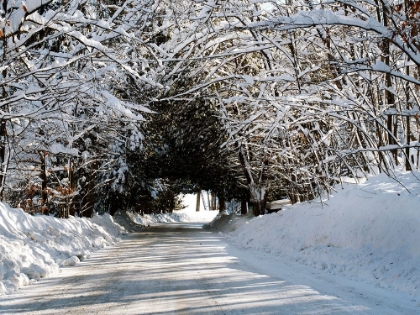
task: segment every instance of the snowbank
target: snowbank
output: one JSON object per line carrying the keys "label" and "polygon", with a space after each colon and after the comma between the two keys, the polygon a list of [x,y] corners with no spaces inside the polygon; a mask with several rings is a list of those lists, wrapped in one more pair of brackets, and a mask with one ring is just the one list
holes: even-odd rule
{"label": "snowbank", "polygon": [[158,224],[167,223],[195,222],[208,222],[213,220],[218,213],[218,211],[200,211],[198,212],[186,211],[180,210],[182,211],[176,211],[172,213],[144,215],[142,216],[136,213],[126,212],[134,222],[143,226],[150,226]]}
{"label": "snowbank", "polygon": [[59,219],[47,216],[32,216],[26,213],[21,209],[14,209],[3,203],[0,203],[0,294],[8,294],[41,278],[46,277],[58,271],[59,267],[74,265],[89,256],[91,252],[112,244],[120,239],[116,237],[125,232],[123,228],[114,223],[110,215],[96,216],[92,219],[80,218]]}
{"label": "snowbank", "polygon": [[[227,235],[228,239],[238,246],[263,251],[281,256],[289,261],[309,265],[333,274],[340,274],[354,280],[372,283],[377,286],[407,292],[413,295],[420,296],[420,181],[410,173],[398,175],[400,180],[412,194],[396,182],[383,175],[370,178],[366,183],[337,188],[337,193],[325,200],[287,206],[280,212],[254,218]],[[420,178],[420,173],[416,172],[415,175]],[[234,215],[229,220],[235,219]]]}
{"label": "snowbank", "polygon": [[255,218],[251,212],[250,216],[242,216],[238,214],[232,213],[224,212],[217,215],[214,220],[210,222],[203,225],[203,229],[207,230],[216,231],[220,234],[228,233],[234,231],[240,227],[245,223],[247,223],[251,218]]}

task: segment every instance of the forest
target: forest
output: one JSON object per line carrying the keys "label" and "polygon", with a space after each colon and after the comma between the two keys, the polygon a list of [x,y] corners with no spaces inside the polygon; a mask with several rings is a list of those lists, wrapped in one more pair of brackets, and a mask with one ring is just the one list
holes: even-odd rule
{"label": "forest", "polygon": [[29,212],[66,217],[70,215],[91,216],[95,212],[112,214],[119,209],[131,209],[141,213],[170,212],[177,207],[178,194],[208,190],[218,197],[221,211],[231,199],[252,204],[254,215],[263,214],[266,202],[287,197],[294,203],[313,199],[332,191],[337,184],[357,181],[371,174],[385,173],[392,178],[395,168],[418,169],[420,161],[419,99],[420,95],[420,1],[404,0],[277,0],[170,0],[2,0],[0,4],[0,196],[3,201]]}

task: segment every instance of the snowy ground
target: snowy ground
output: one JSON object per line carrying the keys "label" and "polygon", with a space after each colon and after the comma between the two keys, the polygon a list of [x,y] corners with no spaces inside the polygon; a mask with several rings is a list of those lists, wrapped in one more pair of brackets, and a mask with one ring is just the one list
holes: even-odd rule
{"label": "snowy ground", "polygon": [[218,212],[219,211],[206,211],[194,212],[186,211],[180,210],[182,211],[177,211],[171,214],[167,213],[166,214],[146,215],[142,216],[136,213],[132,213],[128,212],[129,217],[136,223],[145,226],[152,226],[157,224],[168,223],[193,222],[208,222],[214,219]]}
{"label": "snowy ground", "polygon": [[292,263],[286,259],[250,249],[238,249],[228,243],[222,235],[204,230],[197,223],[171,223],[146,228],[140,233],[133,233],[117,244],[96,252],[76,266],[64,267],[62,273],[21,289],[13,294],[0,296],[0,314],[40,315],[71,314],[131,315],[182,314],[186,315],[209,314],[244,315],[275,315],[279,314],[298,315],[408,315],[419,314],[417,305],[408,294],[401,294],[353,281],[296,263]]}
{"label": "snowy ground", "polygon": [[[207,228],[219,232],[219,236],[227,240],[236,247],[229,246],[229,253],[246,261],[248,265],[260,265],[278,277],[292,276],[294,282],[312,285],[314,280],[303,279],[303,273],[315,275],[328,283],[334,283],[333,290],[342,285],[354,293],[359,291],[365,295],[372,291],[371,303],[387,301],[386,294],[393,297],[393,308],[384,313],[391,314],[420,314],[420,181],[411,174],[398,173],[398,178],[404,187],[382,175],[371,178],[363,184],[337,187],[337,192],[323,200],[289,206],[280,212],[255,218],[225,215],[208,224]],[[31,217],[20,210],[1,205],[0,218],[0,293],[13,293],[17,288],[56,273],[60,266],[76,265],[79,259],[88,258],[92,252],[115,243],[125,232],[110,216],[96,217],[90,220],[80,219],[60,220],[43,216]],[[158,225],[163,222],[185,222],[210,220],[218,213],[214,211],[194,212],[191,207],[177,214],[142,217],[131,215],[133,220],[143,225]],[[409,310],[395,312],[399,302],[409,305]],[[319,287],[327,290],[325,284]],[[413,313],[413,307],[419,311]],[[344,299],[353,297],[340,296]]]}
{"label": "snowy ground", "polygon": [[[0,295],[12,293],[21,287],[29,285],[41,279],[46,278],[58,273],[61,267],[72,266],[91,256],[91,253],[114,244],[121,240],[121,236],[127,235],[126,229],[115,222],[112,216],[106,214],[102,216],[97,215],[91,219],[81,218],[59,219],[42,215],[32,216],[19,209],[10,208],[7,204],[0,203]],[[147,215],[143,217],[135,214],[129,214],[135,222],[144,226],[154,225],[159,223],[178,222],[209,222],[217,215],[217,211],[204,211],[197,213],[190,207],[171,215],[167,214],[152,216]],[[186,202],[190,202],[192,196],[187,196]]]}
{"label": "snowy ground", "polygon": [[[337,192],[327,199],[285,207],[284,211],[255,218],[243,225],[243,219],[232,216],[230,225],[223,224],[226,234],[226,238],[239,247],[263,251],[295,263],[307,265],[333,275],[337,275],[379,287],[411,294],[420,307],[420,182],[416,177],[420,177],[418,171],[415,175],[398,173],[398,179],[405,187],[383,175],[371,178],[363,184],[337,187]],[[236,226],[236,230],[231,232],[231,226]]]}
{"label": "snowy ground", "polygon": [[91,253],[115,243],[120,240],[119,236],[125,233],[122,227],[114,223],[111,215],[97,216],[91,219],[84,219],[72,218],[64,220],[46,216],[32,216],[19,209],[10,208],[6,204],[0,203],[0,294],[9,294],[22,287],[58,272],[60,266],[67,266],[74,265],[83,260],[90,257]]}
{"label": "snowy ground", "polygon": [[219,212],[217,211],[205,211],[202,200],[200,198],[200,207],[201,211],[197,212],[196,209],[196,195],[192,194],[188,194],[183,196],[183,203],[185,206],[185,208],[181,210],[173,212],[172,214],[166,213],[161,214],[147,215],[147,214],[142,216],[137,213],[127,212],[128,216],[136,223],[140,225],[145,227],[165,223],[197,222],[201,222],[205,223],[213,220]]}

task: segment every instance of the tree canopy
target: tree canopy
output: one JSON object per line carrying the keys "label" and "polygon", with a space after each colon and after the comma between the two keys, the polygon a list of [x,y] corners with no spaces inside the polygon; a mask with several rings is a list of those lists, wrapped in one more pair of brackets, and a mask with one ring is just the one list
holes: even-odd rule
{"label": "tree canopy", "polygon": [[54,212],[61,216],[77,213],[90,216],[93,211],[114,211],[118,207],[156,211],[172,211],[177,193],[212,189],[222,200],[234,198],[253,202],[255,215],[263,213],[266,200],[287,197],[293,202],[310,200],[332,190],[335,184],[345,181],[355,182],[371,173],[384,172],[391,176],[394,168],[400,165],[410,170],[419,166],[419,87],[420,81],[419,2],[406,0],[398,2],[384,0],[364,1],[247,1],[181,1],[128,0],[124,1],[72,0],[1,1],[0,18],[1,86],[0,115],[1,158],[0,191],[2,198],[29,211]]}

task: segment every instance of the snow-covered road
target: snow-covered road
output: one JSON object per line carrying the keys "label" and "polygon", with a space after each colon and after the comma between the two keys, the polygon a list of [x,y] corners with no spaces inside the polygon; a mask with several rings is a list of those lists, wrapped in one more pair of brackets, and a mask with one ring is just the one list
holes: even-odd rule
{"label": "snow-covered road", "polygon": [[275,257],[258,252],[236,249],[217,234],[202,230],[200,224],[170,224],[149,228],[144,232],[132,234],[115,246],[94,253],[91,258],[74,267],[65,268],[57,277],[42,280],[32,286],[23,288],[12,295],[0,296],[0,314],[228,314],[379,314],[417,314],[420,308],[407,296],[400,296],[385,290],[371,287],[334,276],[300,265],[293,265]]}

